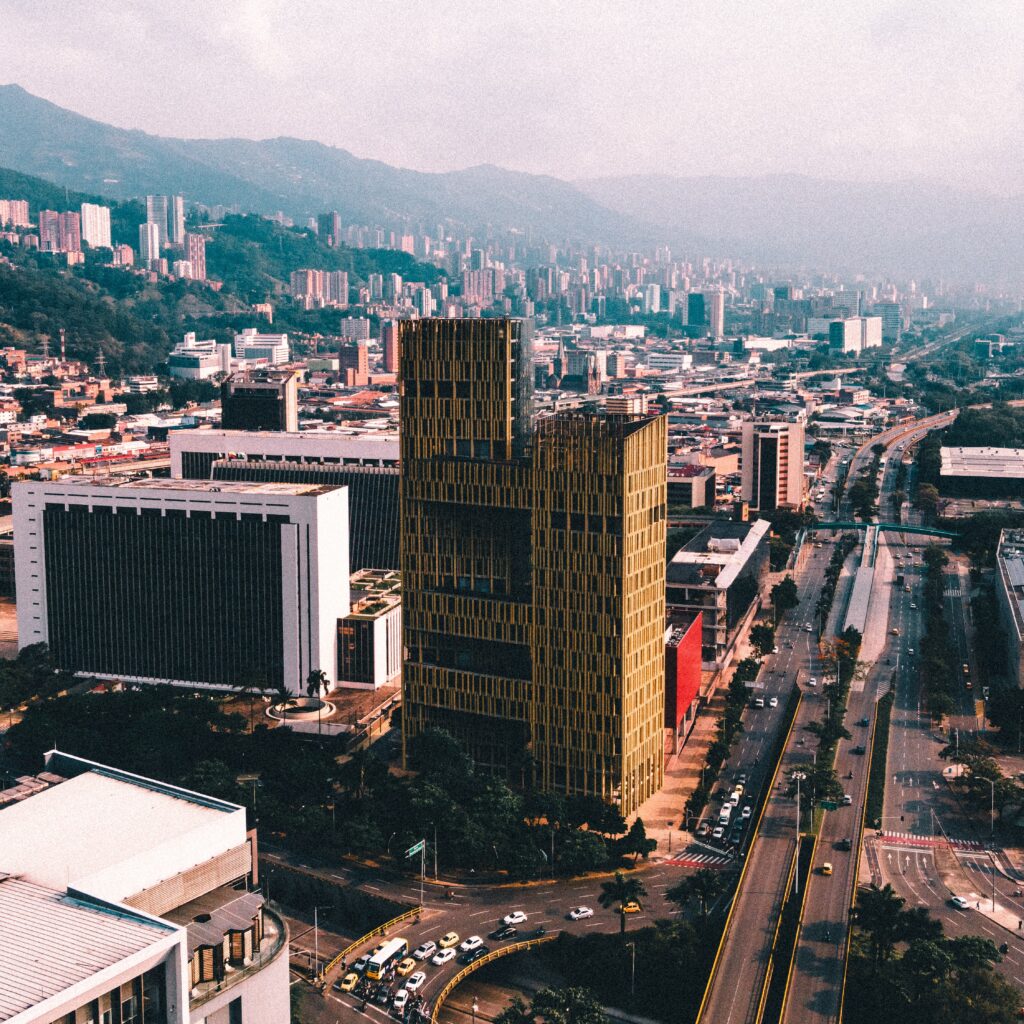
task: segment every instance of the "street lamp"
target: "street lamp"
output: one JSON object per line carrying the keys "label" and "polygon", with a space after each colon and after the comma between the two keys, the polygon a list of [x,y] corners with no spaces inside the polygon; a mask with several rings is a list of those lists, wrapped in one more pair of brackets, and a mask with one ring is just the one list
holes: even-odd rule
{"label": "street lamp", "polygon": [[631,999],[635,997],[635,971],[636,949],[635,941],[627,943],[627,947],[631,949]]}
{"label": "street lamp", "polygon": [[476,999],[474,998],[471,1009],[472,1009],[472,1024],[476,1024],[476,1015],[479,1009],[479,1005]]}
{"label": "street lamp", "polygon": [[320,965],[318,949],[318,913],[319,909],[324,909],[328,910],[332,909],[332,905],[326,905],[322,906],[314,906],[314,948],[315,976],[318,980],[320,976]]}
{"label": "street lamp", "polygon": [[796,805],[797,809],[796,822],[796,844],[797,850],[795,868],[795,893],[799,894],[800,889],[799,876],[800,832],[800,785],[807,777],[805,773],[801,772],[795,772],[792,777],[797,782]]}

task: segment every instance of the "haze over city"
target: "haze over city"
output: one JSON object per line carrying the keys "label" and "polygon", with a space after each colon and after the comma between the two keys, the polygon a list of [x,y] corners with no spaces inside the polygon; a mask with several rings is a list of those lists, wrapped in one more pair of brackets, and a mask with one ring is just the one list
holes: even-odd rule
{"label": "haze over city", "polygon": [[346,148],[357,155],[415,169],[441,171],[485,163],[571,179],[620,174],[725,175],[803,174],[840,181],[893,181],[917,177],[978,191],[1016,193],[1024,186],[1018,142],[1024,123],[1024,56],[1019,45],[1019,9],[1001,2],[955,2],[824,4],[784,0],[767,4],[537,2],[333,2],[314,0],[301,6],[270,0],[214,4],[193,0],[171,5],[144,0],[127,5],[3,0],[4,35],[21,43],[4,57],[2,76],[45,98],[103,122],[175,137],[303,137]]}

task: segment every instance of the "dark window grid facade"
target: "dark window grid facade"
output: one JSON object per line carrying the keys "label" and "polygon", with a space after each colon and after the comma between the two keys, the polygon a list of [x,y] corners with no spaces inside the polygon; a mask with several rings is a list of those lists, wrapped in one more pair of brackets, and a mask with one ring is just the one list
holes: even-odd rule
{"label": "dark window grid facade", "polygon": [[178,680],[230,686],[259,675],[272,687],[284,681],[281,540],[281,525],[252,518],[168,518],[137,515],[134,509],[120,509],[116,515],[95,515],[50,504],[43,511],[49,642],[58,663],[69,670],[128,677]]}
{"label": "dark window grid facade", "polygon": [[[244,461],[219,459],[209,464],[208,473],[214,480],[257,482],[276,482],[349,487],[350,572],[366,568],[399,569],[399,478],[397,469],[389,467],[361,466],[347,466],[289,461],[271,462],[255,459]],[[191,453],[183,453],[183,471],[187,477],[184,456]]]}

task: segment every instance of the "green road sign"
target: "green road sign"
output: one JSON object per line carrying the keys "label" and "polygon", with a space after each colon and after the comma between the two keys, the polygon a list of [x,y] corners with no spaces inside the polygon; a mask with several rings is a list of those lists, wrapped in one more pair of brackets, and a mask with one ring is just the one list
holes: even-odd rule
{"label": "green road sign", "polygon": [[822,801],[820,805],[823,809],[833,811],[838,809],[838,803],[831,801]]}
{"label": "green road sign", "polygon": [[423,851],[425,846],[425,840],[422,840],[407,850],[405,855],[407,859]]}

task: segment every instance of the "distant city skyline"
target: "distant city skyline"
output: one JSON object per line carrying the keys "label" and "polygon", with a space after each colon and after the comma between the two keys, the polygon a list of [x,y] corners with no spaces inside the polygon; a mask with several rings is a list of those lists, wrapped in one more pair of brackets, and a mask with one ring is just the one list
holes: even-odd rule
{"label": "distant city skyline", "polygon": [[435,172],[486,163],[564,178],[627,174],[755,176],[798,173],[833,180],[890,181],[920,178],[980,191],[1024,193],[1016,141],[1024,124],[1024,60],[1016,43],[1017,9],[994,1],[964,5],[938,0],[910,6],[874,0],[854,6],[777,2],[762,7],[685,5],[657,0],[643,7],[573,0],[554,7],[530,0],[511,5],[463,1],[335,4],[309,0],[300,19],[282,0],[254,0],[218,8],[188,0],[171,7],[146,0],[124,7],[58,1],[4,0],[3,11],[7,37],[21,41],[5,55],[5,80],[99,121],[173,137],[307,137],[394,165]]}

